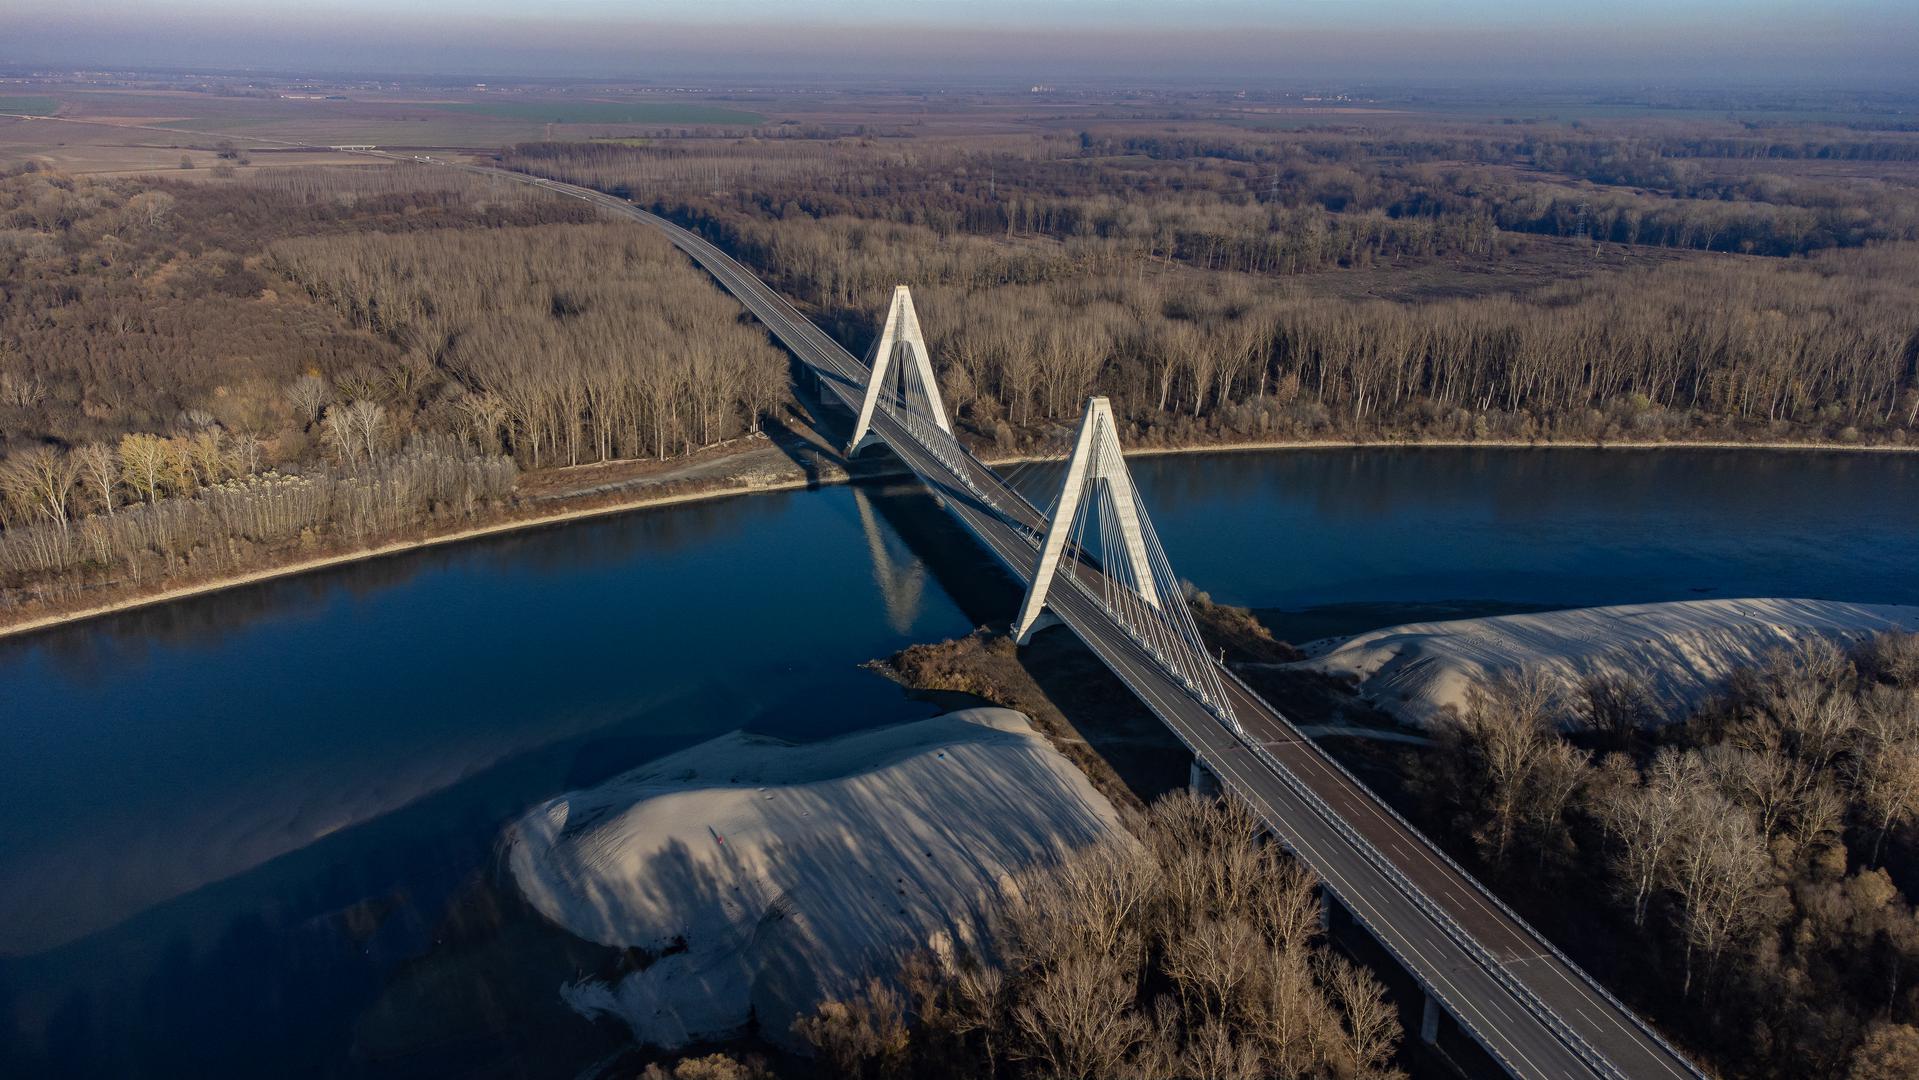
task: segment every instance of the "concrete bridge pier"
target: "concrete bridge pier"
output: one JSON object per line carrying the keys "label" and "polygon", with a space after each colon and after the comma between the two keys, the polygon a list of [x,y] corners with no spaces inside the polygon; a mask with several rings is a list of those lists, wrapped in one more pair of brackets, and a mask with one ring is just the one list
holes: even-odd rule
{"label": "concrete bridge pier", "polygon": [[1419,1034],[1420,1041],[1429,1047],[1437,1041],[1442,1010],[1437,1000],[1429,990],[1424,995],[1423,1008]]}
{"label": "concrete bridge pier", "polygon": [[1196,757],[1191,764],[1189,771],[1189,787],[1198,794],[1209,797],[1216,797],[1221,794],[1221,787],[1217,776],[1205,767]]}

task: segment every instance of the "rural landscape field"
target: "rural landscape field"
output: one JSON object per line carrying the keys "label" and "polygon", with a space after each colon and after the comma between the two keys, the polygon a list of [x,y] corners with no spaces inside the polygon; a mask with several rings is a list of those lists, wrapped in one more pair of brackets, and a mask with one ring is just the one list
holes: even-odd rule
{"label": "rural landscape field", "polygon": [[0,53],[0,1075],[866,1078],[1909,1077],[1919,1068],[1919,86],[1898,72],[1919,25],[1895,13],[1631,9],[1609,30],[1554,12],[1254,11],[1207,0],[1183,23],[1121,5],[990,6],[992,19],[911,10],[752,17],[753,3],[653,16],[562,4],[549,20],[483,5],[450,32],[341,0],[284,19],[229,1],[153,12],[151,37],[107,3],[29,17]]}

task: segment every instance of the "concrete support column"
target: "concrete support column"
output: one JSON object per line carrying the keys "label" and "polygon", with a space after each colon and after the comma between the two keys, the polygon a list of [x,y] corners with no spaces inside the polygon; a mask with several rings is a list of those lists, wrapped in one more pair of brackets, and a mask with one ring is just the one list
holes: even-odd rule
{"label": "concrete support column", "polygon": [[1189,787],[1198,794],[1210,797],[1219,796],[1221,789],[1218,778],[1199,761],[1196,757],[1189,768]]}
{"label": "concrete support column", "polygon": [[1441,1010],[1438,1000],[1428,991],[1424,997],[1424,1001],[1419,1036],[1422,1043],[1432,1045],[1437,1040]]}
{"label": "concrete support column", "polygon": [[1319,926],[1322,932],[1330,934],[1332,926],[1332,907],[1337,902],[1331,891],[1322,885],[1319,891]]}

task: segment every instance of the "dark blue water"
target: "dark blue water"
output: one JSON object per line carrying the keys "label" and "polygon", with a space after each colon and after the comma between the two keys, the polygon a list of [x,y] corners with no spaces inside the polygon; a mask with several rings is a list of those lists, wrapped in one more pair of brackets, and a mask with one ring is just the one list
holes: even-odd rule
{"label": "dark blue water", "polygon": [[1263,607],[1469,599],[1567,606],[1657,601],[1712,596],[1790,596],[1893,603],[1919,603],[1919,459],[1909,455],[1721,450],[1474,450],[1437,448],[1151,457],[1135,463],[1135,473],[1178,572],[1228,602]]}
{"label": "dark blue water", "polygon": [[[0,645],[0,1075],[572,1075],[618,1041],[561,1008],[554,987],[619,959],[542,925],[499,888],[492,856],[501,825],[530,804],[736,727],[804,740],[932,712],[858,665],[904,646],[1010,617],[1014,595],[962,533],[910,486],[765,495],[651,511],[388,559],[109,618]],[[1760,594],[1919,604],[1919,462],[1904,456],[1716,451],[1326,450],[1150,458],[1134,463],[1146,501],[1178,571],[1223,600],[1270,610],[1283,635],[1363,629],[1438,604],[1471,611]],[[1057,477],[1037,466],[1020,478],[1044,493]]]}
{"label": "dark blue water", "polygon": [[[500,826],[531,803],[737,727],[804,740],[934,713],[859,664],[914,642],[965,632],[971,625],[888,523],[884,511],[944,522],[924,495],[840,488],[693,504],[408,555],[74,626],[0,647],[0,1075],[316,1075],[452,1071],[449,1061],[482,1075],[572,1075],[585,1024],[552,1007],[560,980],[605,958],[576,952],[542,969],[548,945],[513,913],[480,912]],[[441,966],[488,979],[537,978],[537,999],[409,985],[439,978],[418,962],[469,931],[486,939]],[[477,1037],[491,1025],[537,1026],[556,1035],[502,1048]]]}

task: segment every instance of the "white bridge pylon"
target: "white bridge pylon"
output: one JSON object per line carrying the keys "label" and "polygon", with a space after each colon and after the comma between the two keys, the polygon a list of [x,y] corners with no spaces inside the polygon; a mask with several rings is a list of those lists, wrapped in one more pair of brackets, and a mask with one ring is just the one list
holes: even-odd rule
{"label": "white bridge pylon", "polygon": [[1028,589],[1012,631],[1017,642],[1023,645],[1042,624],[1053,589],[1072,587],[1100,605],[1135,642],[1234,729],[1238,729],[1217,667],[1210,657],[1180,584],[1144,510],[1124,459],[1112,410],[1106,397],[1091,397],[1087,405],[1057,500],[1049,514]]}
{"label": "white bridge pylon", "polygon": [[1114,503],[1113,514],[1121,534],[1124,563],[1143,601],[1157,609],[1161,605],[1147,556],[1136,494],[1123,460],[1108,399],[1094,396],[1088,402],[1054,511],[1050,517],[1030,584],[1013,630],[1018,644],[1025,644],[1039,626],[1048,594],[1069,538],[1073,536],[1090,484],[1098,494],[1102,486]]}
{"label": "white bridge pylon", "polygon": [[900,285],[895,288],[882,333],[873,350],[870,361],[871,372],[855,426],[845,454],[850,458],[876,437],[870,428],[876,407],[905,412],[912,420],[930,420],[949,440],[953,437],[925,342],[907,285]]}

